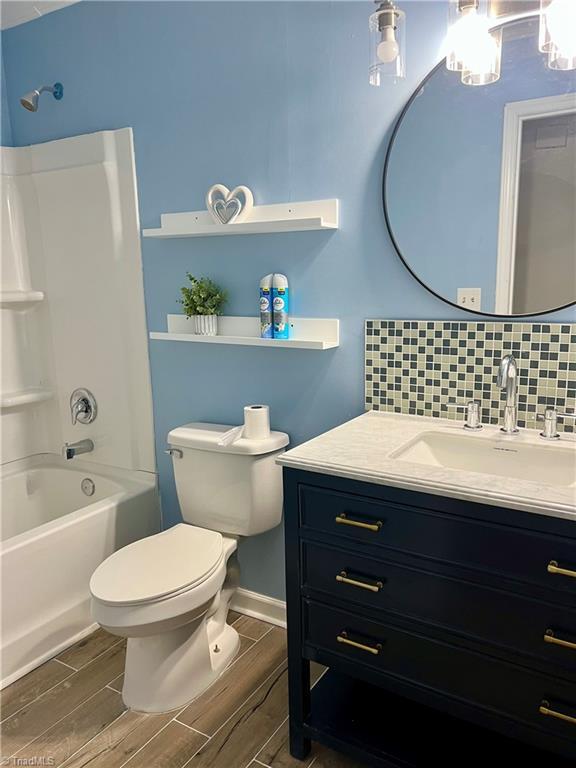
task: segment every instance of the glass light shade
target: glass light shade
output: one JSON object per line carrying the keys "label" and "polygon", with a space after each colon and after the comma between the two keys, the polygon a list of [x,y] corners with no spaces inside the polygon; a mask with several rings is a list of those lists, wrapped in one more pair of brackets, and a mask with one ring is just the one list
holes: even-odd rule
{"label": "glass light shade", "polygon": [[488,0],[449,0],[448,9],[448,30],[444,45],[444,54],[446,58],[446,66],[448,70],[461,72],[469,68],[467,62],[467,56],[470,49],[478,38],[483,35],[488,25]]}
{"label": "glass light shade", "polygon": [[370,49],[369,80],[371,85],[380,86],[385,82],[405,78],[406,74],[405,63],[405,13],[396,7],[390,2],[383,2],[375,13],[369,17]]}
{"label": "glass light shade", "polygon": [[548,65],[551,69],[566,70],[576,69],[576,0],[541,0],[541,8],[539,38],[539,47],[541,51],[548,53]]}
{"label": "glass light shade", "polygon": [[576,69],[576,51],[568,52],[564,52],[554,47],[548,54],[548,60],[547,64],[550,69],[561,70],[572,70]]}
{"label": "glass light shade", "polygon": [[484,34],[476,39],[474,47],[467,56],[467,69],[462,72],[461,80],[463,84],[474,86],[486,85],[495,82],[500,78],[501,66],[502,34],[501,30],[490,31],[486,30]]}
{"label": "glass light shade", "polygon": [[553,0],[540,0],[540,10],[539,33],[539,50],[542,52],[549,52],[552,46],[551,38],[549,32],[547,24],[546,13],[547,8],[548,8]]}

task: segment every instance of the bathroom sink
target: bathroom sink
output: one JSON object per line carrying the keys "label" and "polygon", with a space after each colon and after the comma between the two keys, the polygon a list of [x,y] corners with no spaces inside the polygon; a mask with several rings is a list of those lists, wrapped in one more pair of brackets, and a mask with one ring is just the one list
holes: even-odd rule
{"label": "bathroom sink", "polygon": [[391,454],[391,459],[436,467],[495,475],[522,480],[529,480],[552,486],[571,486],[576,484],[576,451],[571,447],[562,446],[558,444],[538,445],[518,441],[514,443],[514,438],[488,438],[484,436],[468,435],[439,432],[427,432],[420,435]]}

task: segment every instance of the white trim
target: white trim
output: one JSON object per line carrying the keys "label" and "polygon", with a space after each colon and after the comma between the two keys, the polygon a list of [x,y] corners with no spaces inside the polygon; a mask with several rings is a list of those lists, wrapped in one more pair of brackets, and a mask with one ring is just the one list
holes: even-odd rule
{"label": "white trim", "polygon": [[[32,661],[21,667],[15,672],[7,676],[0,681],[0,690],[2,690],[17,680],[52,658],[57,661],[60,661],[54,658],[59,654],[73,645],[91,634],[99,628],[98,623],[92,623],[87,627],[49,650],[41,654]],[[64,663],[63,665],[70,668],[71,675],[77,670]]]}
{"label": "white trim", "polygon": [[284,628],[286,627],[286,602],[265,595],[241,588],[238,588],[231,601],[231,608],[236,611],[242,614],[265,621]]}
{"label": "white trim", "polygon": [[507,315],[512,313],[514,280],[518,195],[521,161],[522,131],[524,122],[531,119],[573,113],[576,109],[576,96],[572,93],[507,103],[504,110],[499,221],[495,302],[495,313]]}

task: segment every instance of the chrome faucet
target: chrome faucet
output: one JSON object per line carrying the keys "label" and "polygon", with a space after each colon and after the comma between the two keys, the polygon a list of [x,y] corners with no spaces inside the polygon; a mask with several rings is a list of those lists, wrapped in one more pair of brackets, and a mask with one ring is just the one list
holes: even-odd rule
{"label": "chrome faucet", "polygon": [[506,391],[506,403],[503,415],[503,424],[500,430],[508,434],[514,434],[518,432],[517,420],[518,414],[518,369],[516,361],[512,354],[508,354],[503,357],[501,361],[497,377],[497,383],[500,388]]}
{"label": "chrome faucet", "polygon": [[92,393],[85,388],[77,388],[72,394],[70,398],[70,404],[72,423],[74,425],[78,422],[82,424],[90,424],[96,419],[97,413],[97,403]]}
{"label": "chrome faucet", "polygon": [[66,442],[62,450],[62,454],[65,459],[69,460],[80,454],[88,453],[94,450],[94,442],[90,439],[86,439],[73,443]]}

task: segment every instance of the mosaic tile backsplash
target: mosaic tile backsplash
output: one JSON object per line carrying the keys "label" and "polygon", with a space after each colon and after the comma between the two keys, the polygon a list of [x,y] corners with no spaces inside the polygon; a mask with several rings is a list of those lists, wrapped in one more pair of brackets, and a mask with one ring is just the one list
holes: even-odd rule
{"label": "mosaic tile backsplash", "polygon": [[[366,409],[463,420],[464,413],[444,407],[448,403],[464,403],[472,398],[480,401],[483,424],[500,424],[505,395],[497,386],[496,379],[500,360],[504,354],[512,353],[517,360],[519,371],[519,427],[542,428],[542,422],[536,420],[536,415],[551,405],[562,411],[574,412],[576,408],[576,324],[545,324],[535,323],[367,320],[366,325]],[[560,420],[558,424],[559,431],[575,432],[575,422],[571,419]]]}

